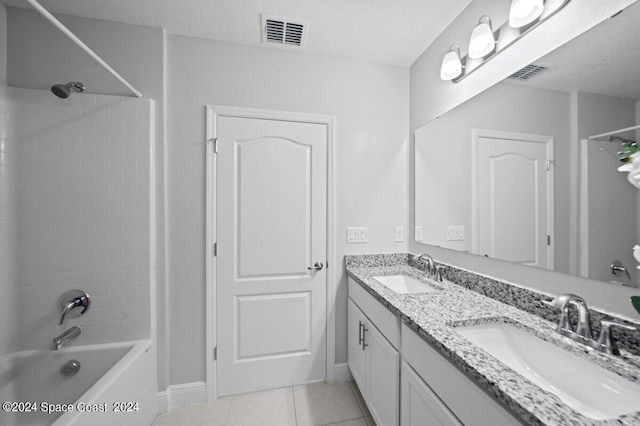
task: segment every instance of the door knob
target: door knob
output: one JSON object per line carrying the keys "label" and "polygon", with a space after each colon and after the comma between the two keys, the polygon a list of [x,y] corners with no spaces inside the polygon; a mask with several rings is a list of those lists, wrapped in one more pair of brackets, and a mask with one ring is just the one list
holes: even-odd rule
{"label": "door knob", "polygon": [[311,271],[314,270],[319,270],[323,269],[323,265],[324,266],[322,262],[316,262],[313,267],[307,267],[307,269]]}

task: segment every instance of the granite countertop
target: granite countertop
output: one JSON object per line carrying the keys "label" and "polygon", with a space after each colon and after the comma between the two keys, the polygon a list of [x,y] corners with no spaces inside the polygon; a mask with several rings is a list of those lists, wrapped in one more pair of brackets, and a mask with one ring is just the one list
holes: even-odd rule
{"label": "granite countertop", "polygon": [[[584,415],[563,403],[555,396],[532,383],[478,347],[470,343],[455,331],[456,327],[492,322],[506,322],[525,329],[536,336],[640,385],[640,357],[624,351],[622,358],[591,350],[581,344],[561,336],[556,332],[554,323],[446,280],[436,283],[426,279],[424,272],[407,264],[407,255],[389,255],[384,261],[380,263],[380,256],[347,256],[347,274],[360,285],[441,353],[465,372],[488,392],[502,402],[525,423],[533,425],[640,425],[640,412],[624,415],[615,419],[595,420]],[[436,290],[428,293],[400,294],[394,292],[372,277],[399,274],[409,275],[431,284]]]}

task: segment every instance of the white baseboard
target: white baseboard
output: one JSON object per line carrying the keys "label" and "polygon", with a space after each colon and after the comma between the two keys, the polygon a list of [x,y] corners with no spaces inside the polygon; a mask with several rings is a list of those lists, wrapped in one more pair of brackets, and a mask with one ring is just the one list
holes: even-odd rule
{"label": "white baseboard", "polygon": [[[206,382],[193,382],[189,383],[169,386],[166,391],[157,393],[158,414],[167,413],[173,408],[186,405],[206,402]],[[351,381],[352,377],[347,363],[336,364],[334,368],[334,381],[337,383]]]}
{"label": "white baseboard", "polygon": [[352,376],[347,363],[343,363],[341,364],[336,364],[334,368],[334,379],[336,383],[346,382],[353,380]]}
{"label": "white baseboard", "polygon": [[169,395],[169,391],[167,390],[168,391],[158,392],[157,395],[157,408],[158,414],[162,414],[167,413],[170,411],[171,403],[170,405]]}
{"label": "white baseboard", "polygon": [[180,406],[206,402],[206,386],[205,382],[194,382],[190,383],[169,386],[166,391],[157,393],[158,413],[168,413],[172,408]]}

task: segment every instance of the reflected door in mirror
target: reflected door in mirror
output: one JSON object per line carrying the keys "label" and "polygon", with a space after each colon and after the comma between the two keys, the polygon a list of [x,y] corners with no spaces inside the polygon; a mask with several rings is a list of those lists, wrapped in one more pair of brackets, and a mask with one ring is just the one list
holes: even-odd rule
{"label": "reflected door in mirror", "polygon": [[472,253],[553,270],[553,257],[551,241],[551,234],[553,222],[553,200],[552,196],[553,180],[551,165],[552,139],[547,137],[512,134],[501,132],[475,131],[473,136],[474,172],[474,180],[472,185],[473,209],[472,227],[473,231]]}

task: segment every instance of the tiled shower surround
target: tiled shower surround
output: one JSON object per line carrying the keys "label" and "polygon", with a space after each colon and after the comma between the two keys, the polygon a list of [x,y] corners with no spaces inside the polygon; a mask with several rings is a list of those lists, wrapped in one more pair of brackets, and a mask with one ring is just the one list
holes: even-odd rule
{"label": "tiled shower surround", "polygon": [[[76,344],[100,343],[147,338],[150,332],[150,155],[152,100],[76,93],[65,99],[59,99],[48,91],[0,87],[0,105],[6,112],[3,118],[7,131],[0,140],[0,189],[0,233],[15,233],[15,250],[8,248],[10,242],[0,241],[0,277],[1,313],[9,304],[15,308],[7,315],[2,313],[0,329],[0,355],[9,351],[49,347],[52,338],[73,325],[79,325],[83,331]],[[83,289],[92,296],[92,307],[83,317],[67,320],[63,326],[58,325],[60,311],[58,299],[67,289]],[[4,265],[15,268],[15,274],[4,272]]]}

